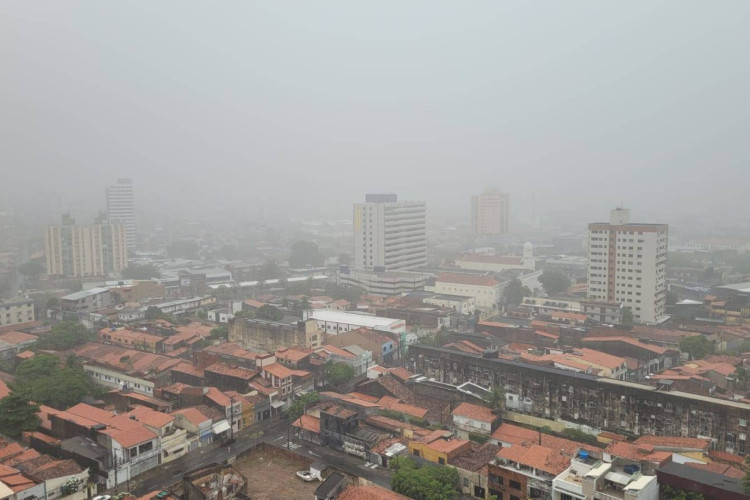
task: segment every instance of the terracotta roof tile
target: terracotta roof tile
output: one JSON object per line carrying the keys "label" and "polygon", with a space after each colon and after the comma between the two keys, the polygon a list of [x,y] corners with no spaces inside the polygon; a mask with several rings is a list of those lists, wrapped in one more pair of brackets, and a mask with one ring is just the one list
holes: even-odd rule
{"label": "terracotta roof tile", "polygon": [[298,419],[294,421],[291,425],[317,434],[320,432],[320,419],[310,415],[301,415]]}
{"label": "terracotta roof tile", "polygon": [[454,415],[461,416],[483,422],[490,423],[494,422],[499,417],[494,414],[490,408],[469,403],[463,402],[451,412]]}
{"label": "terracotta roof tile", "polygon": [[338,495],[337,500],[409,500],[409,497],[397,493],[378,486],[373,484],[369,485],[363,486],[349,486]]}

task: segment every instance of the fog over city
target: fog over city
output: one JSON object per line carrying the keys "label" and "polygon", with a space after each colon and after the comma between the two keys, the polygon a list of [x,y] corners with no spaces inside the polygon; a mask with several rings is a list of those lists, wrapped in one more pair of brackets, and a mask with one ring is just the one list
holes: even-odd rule
{"label": "fog over city", "polygon": [[374,191],[398,192],[400,198],[426,200],[430,216],[454,223],[469,216],[469,196],[491,186],[512,194],[514,219],[529,219],[533,208],[541,215],[579,220],[606,219],[607,210],[623,204],[648,221],[698,217],[737,222],[746,215],[750,162],[750,125],[749,2],[737,1],[604,2],[241,2],[210,4],[191,2],[5,2],[0,8],[0,64],[2,68],[0,156],[0,209],[41,211],[56,219],[64,209],[90,218],[103,203],[103,187],[123,176],[134,180],[140,213],[239,214],[247,218],[351,218],[351,203]]}

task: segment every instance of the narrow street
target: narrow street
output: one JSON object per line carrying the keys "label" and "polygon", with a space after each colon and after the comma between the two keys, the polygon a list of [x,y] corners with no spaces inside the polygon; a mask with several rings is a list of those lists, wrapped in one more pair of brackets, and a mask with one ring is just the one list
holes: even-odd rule
{"label": "narrow street", "polygon": [[[236,438],[235,443],[228,447],[216,443],[198,449],[180,458],[149,471],[130,481],[130,492],[138,496],[157,490],[165,490],[180,481],[184,473],[208,464],[225,461],[246,451],[259,443],[263,442],[282,447],[286,447],[288,435],[288,423],[275,418],[254,425],[242,431]],[[319,461],[353,475],[362,477],[390,490],[390,476],[387,470],[380,469],[374,470],[364,466],[364,459],[324,447],[293,439],[292,442],[300,446],[296,448],[292,447],[292,452],[315,461]],[[129,489],[125,483],[118,486],[119,492]]]}

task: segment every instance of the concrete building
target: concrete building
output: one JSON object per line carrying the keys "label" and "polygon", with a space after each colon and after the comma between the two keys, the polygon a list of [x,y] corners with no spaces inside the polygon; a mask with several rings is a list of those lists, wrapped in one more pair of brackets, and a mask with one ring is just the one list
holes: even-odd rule
{"label": "concrete building", "polygon": [[588,298],[596,301],[620,302],[631,310],[634,322],[645,323],[657,323],[665,319],[665,309],[667,285],[668,225],[661,224],[630,223],[628,209],[616,209],[611,211],[609,223],[589,223],[588,246],[589,250],[588,285]]}
{"label": "concrete building", "polygon": [[34,300],[22,297],[9,298],[11,299],[0,300],[0,327],[16,325],[35,321]]}
{"label": "concrete building", "polygon": [[472,234],[480,236],[495,236],[504,235],[509,232],[510,224],[510,195],[496,190],[487,190],[480,195],[472,196],[471,201],[471,222]]}
{"label": "concrete building", "polygon": [[358,346],[371,353],[371,359],[380,364],[389,364],[398,359],[399,355],[398,342],[383,333],[367,328],[360,328],[336,335],[332,335],[328,337],[327,342],[331,345],[345,349],[350,345]]}
{"label": "concrete building", "polygon": [[388,271],[413,269],[426,265],[426,212],[425,203],[420,201],[397,201],[397,194],[368,194],[364,203],[354,203],[353,223],[354,233],[354,267],[358,269]]}
{"label": "concrete building", "polygon": [[229,322],[229,341],[238,343],[247,349],[268,351],[273,352],[280,348],[296,346],[307,348],[317,348],[322,345],[325,335],[325,330],[319,328],[317,321],[312,319],[295,324],[289,324],[256,319],[236,318]]}
{"label": "concrete building", "polygon": [[571,461],[571,465],[552,481],[552,500],[610,500],[614,499],[631,500],[657,500],[659,496],[659,489],[656,476],[639,473],[638,468],[621,461],[614,463],[606,463],[589,457],[588,453],[582,453]]}
{"label": "concrete building", "polygon": [[454,263],[461,269],[483,271],[488,272],[500,272],[508,270],[527,270],[534,271],[536,267],[536,263],[533,254],[533,245],[527,241],[524,247],[522,256],[508,256],[488,255],[472,253],[465,254]]}
{"label": "concrete building", "polygon": [[428,281],[429,275],[421,273],[404,271],[396,271],[382,272],[357,269],[351,269],[344,267],[341,271],[338,278],[340,284],[345,285],[361,287],[370,295],[377,295],[384,296],[399,295],[421,289]]}
{"label": "concrete building", "polygon": [[112,223],[117,223],[121,224],[125,227],[126,243],[127,249],[131,251],[135,251],[136,237],[136,225],[134,195],[133,184],[131,179],[118,179],[117,183],[106,188],[106,200],[108,220]]}
{"label": "concrete building", "polygon": [[496,309],[502,297],[502,286],[500,282],[488,276],[483,276],[468,274],[444,272],[440,274],[435,280],[434,285],[425,286],[426,291],[449,295],[455,295],[474,298],[478,309],[492,310]]}
{"label": "concrete building", "polygon": [[78,313],[89,312],[112,306],[112,300],[110,288],[99,287],[77,292],[64,296],[59,299],[61,308],[64,311],[74,312]]}
{"label": "concrete building", "polygon": [[325,309],[318,309],[303,312],[303,317],[305,320],[312,319],[316,320],[318,324],[318,328],[330,336],[348,332],[352,330],[356,330],[362,327],[397,334],[399,334],[406,331],[405,320],[390,318]]}
{"label": "concrete building", "polygon": [[69,215],[64,215],[61,224],[47,226],[45,233],[45,250],[47,273],[52,276],[84,277],[95,276],[105,276],[119,272],[127,266],[128,262],[125,227],[121,224],[108,223],[102,215],[91,225],[78,225]]}

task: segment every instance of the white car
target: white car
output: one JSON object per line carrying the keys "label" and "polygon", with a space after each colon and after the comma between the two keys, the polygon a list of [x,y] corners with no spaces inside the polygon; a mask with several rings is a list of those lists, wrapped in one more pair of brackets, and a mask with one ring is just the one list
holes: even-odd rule
{"label": "white car", "polygon": [[309,482],[313,481],[317,478],[316,477],[308,471],[297,471],[296,473],[297,477],[298,477],[304,481]]}

